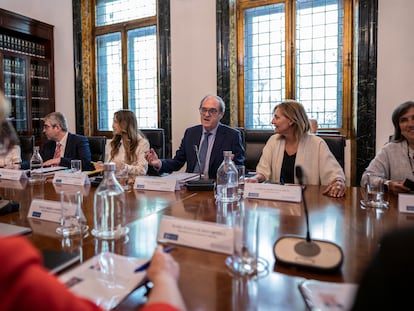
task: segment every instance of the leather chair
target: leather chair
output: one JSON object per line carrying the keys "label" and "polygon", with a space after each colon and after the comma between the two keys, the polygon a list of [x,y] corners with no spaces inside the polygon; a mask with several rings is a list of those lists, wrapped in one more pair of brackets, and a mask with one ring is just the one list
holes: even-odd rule
{"label": "leather chair", "polygon": [[107,140],[106,136],[87,136],[87,138],[89,142],[91,153],[91,159],[93,162],[102,161],[102,163],[105,159],[105,155],[106,141]]}
{"label": "leather chair", "polygon": [[148,140],[150,144],[150,148],[153,148],[154,150],[157,154],[160,159],[164,159],[165,157],[165,136],[164,129],[162,128],[156,128],[152,129],[140,129],[143,134],[145,135]]}
{"label": "leather chair", "polygon": [[345,169],[345,154],[346,138],[344,135],[340,135],[332,134],[333,135],[325,134],[320,134],[318,133],[317,135],[325,140],[330,150],[337,160],[343,169]]}
{"label": "leather chair", "polygon": [[21,151],[21,157],[22,161],[30,161],[35,143],[35,136],[31,135],[33,136],[19,136],[20,145]]}
{"label": "leather chair", "polygon": [[245,149],[245,158],[246,156],[245,163],[246,173],[257,170],[255,169],[259,161],[262,154],[263,147],[264,147],[268,139],[274,134],[274,130],[254,130],[244,129]]}
{"label": "leather chair", "polygon": [[[263,148],[270,136],[274,134],[274,130],[254,130],[244,129],[245,139],[245,153],[246,159],[245,161],[246,173],[250,171],[255,171],[257,165],[260,159],[262,152]],[[325,140],[329,148],[343,169],[345,165],[345,153],[346,137],[342,135],[332,134],[316,134]]]}

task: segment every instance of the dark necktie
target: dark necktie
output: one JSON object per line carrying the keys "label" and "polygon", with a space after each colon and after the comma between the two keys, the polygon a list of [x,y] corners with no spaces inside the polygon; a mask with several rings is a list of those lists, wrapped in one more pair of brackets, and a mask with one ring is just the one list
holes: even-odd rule
{"label": "dark necktie", "polygon": [[200,166],[200,172],[203,173],[204,171],[205,162],[207,153],[208,146],[208,142],[209,138],[212,134],[209,132],[205,132],[204,135],[204,139],[202,143],[199,152]]}

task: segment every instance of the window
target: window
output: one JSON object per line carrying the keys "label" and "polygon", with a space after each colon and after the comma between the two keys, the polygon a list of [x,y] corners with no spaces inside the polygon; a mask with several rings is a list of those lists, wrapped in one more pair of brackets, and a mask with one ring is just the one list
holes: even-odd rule
{"label": "window", "polygon": [[349,87],[351,79],[351,67],[349,63],[351,48],[347,34],[352,31],[352,22],[349,22],[352,0],[300,0],[270,1],[238,0],[238,60],[245,62],[237,66],[243,71],[239,75],[239,109],[244,112],[241,126],[254,129],[270,129],[274,106],[279,102],[288,98],[296,99],[303,104],[310,118],[317,119],[319,127],[337,129],[347,131],[347,122],[350,118],[351,92]]}
{"label": "window", "polygon": [[157,19],[156,0],[96,0],[95,7],[95,60],[96,82],[96,131],[111,131],[114,112],[120,109],[129,109],[135,112],[140,128],[158,128],[158,94]]}

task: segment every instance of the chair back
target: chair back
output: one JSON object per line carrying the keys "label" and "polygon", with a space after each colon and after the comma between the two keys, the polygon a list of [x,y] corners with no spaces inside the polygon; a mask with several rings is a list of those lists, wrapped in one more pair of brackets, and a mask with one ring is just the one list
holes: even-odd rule
{"label": "chair back", "polygon": [[244,129],[245,149],[245,162],[246,174],[250,171],[255,171],[258,163],[262,154],[263,147],[264,147],[268,139],[274,134],[274,130],[260,130]]}
{"label": "chair back", "polygon": [[319,133],[316,135],[324,139],[328,146],[330,150],[337,160],[343,169],[345,168],[345,155],[346,137],[343,135],[339,135],[319,134]]}
{"label": "chair back", "polygon": [[24,136],[19,136],[20,145],[21,153],[21,157],[22,161],[30,161],[35,143],[35,136],[33,135],[29,136],[31,135],[26,136],[22,135]]}
{"label": "chair back", "polygon": [[163,128],[155,128],[153,129],[140,129],[141,131],[145,136],[148,140],[150,144],[150,148],[153,148],[154,150],[157,154],[160,159],[164,159],[165,157],[165,133]]}
{"label": "chair back", "polygon": [[100,161],[104,162],[105,158],[105,155],[106,141],[107,140],[106,136],[87,136],[87,140],[88,139],[91,152],[91,161],[96,162]]}

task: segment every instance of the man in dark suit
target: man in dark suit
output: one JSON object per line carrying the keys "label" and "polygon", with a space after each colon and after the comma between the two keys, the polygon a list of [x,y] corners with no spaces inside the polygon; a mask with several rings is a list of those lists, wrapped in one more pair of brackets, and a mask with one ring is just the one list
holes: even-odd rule
{"label": "man in dark suit", "polygon": [[[223,151],[232,151],[234,156],[233,161],[237,164],[244,164],[245,156],[240,132],[239,131],[219,122],[223,116],[225,111],[225,106],[224,102],[219,96],[211,95],[207,95],[202,100],[199,107],[201,124],[190,128],[186,129],[184,136],[174,158],[160,160],[152,148],[146,154],[146,158],[149,164],[161,173],[165,172],[169,172],[180,170],[187,162],[186,172],[200,172],[212,179],[216,178],[217,169],[218,169],[223,160]],[[202,147],[204,139],[208,142],[207,145],[205,158],[201,155],[203,147]],[[201,165],[201,169],[196,156],[200,151]]]}
{"label": "man in dark suit", "polygon": [[[51,112],[44,119],[43,131],[48,139],[49,140],[44,146],[40,153],[44,162],[43,166],[62,166],[70,168],[71,166],[71,160],[76,159],[81,160],[82,164],[82,170],[86,171],[95,169],[91,162],[91,153],[88,140],[85,136],[69,133],[67,127],[67,122],[65,116],[59,112]],[[27,161],[21,164],[21,169],[28,169],[31,164]]]}

